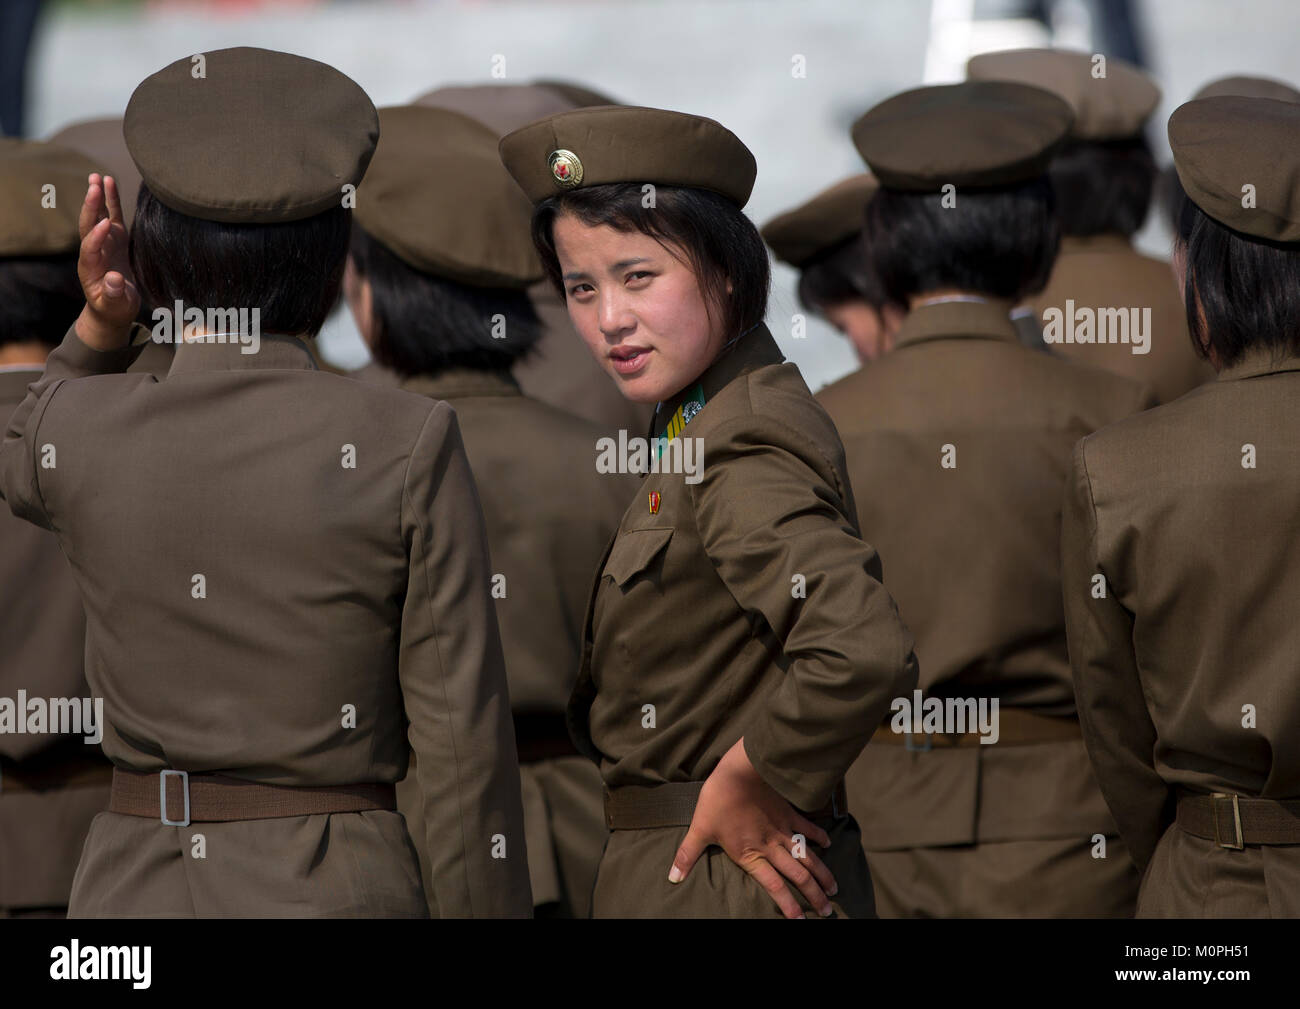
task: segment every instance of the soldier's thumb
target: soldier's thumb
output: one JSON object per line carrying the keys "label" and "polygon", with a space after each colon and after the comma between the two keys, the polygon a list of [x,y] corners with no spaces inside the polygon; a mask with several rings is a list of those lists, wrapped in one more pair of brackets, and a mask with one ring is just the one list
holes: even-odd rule
{"label": "soldier's thumb", "polygon": [[668,878],[670,883],[679,883],[686,877],[707,847],[707,843],[693,825],[692,825],[677,852]]}

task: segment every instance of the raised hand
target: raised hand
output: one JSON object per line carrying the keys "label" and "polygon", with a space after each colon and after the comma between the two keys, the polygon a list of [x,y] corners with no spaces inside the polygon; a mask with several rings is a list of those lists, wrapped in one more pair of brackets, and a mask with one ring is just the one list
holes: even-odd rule
{"label": "raised hand", "polygon": [[88,189],[79,217],[79,231],[81,238],[78,272],[86,303],[76,325],[77,336],[87,345],[98,350],[118,349],[127,343],[131,326],[139,312],[140,298],[130,267],[127,234],[115,178],[92,173],[88,179]]}

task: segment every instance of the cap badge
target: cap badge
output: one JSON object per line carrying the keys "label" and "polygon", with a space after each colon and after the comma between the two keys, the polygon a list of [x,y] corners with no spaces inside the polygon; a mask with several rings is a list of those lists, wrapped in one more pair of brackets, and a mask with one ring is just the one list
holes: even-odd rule
{"label": "cap badge", "polygon": [[577,187],[581,182],[583,177],[583,166],[577,155],[570,151],[563,149],[559,149],[552,152],[549,157],[549,163],[552,175],[558,185],[567,188]]}
{"label": "cap badge", "polygon": [[657,491],[653,491],[648,494],[649,500],[649,513],[653,515],[658,513],[661,502],[661,494]]}

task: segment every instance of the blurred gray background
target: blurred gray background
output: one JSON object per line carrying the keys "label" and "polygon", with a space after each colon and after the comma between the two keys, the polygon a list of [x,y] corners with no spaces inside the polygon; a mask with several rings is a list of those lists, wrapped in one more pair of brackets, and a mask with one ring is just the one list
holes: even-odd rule
{"label": "blurred gray background", "polygon": [[[136,83],[168,62],[194,53],[243,44],[285,50],[330,63],[360,82],[377,105],[398,104],[440,84],[490,81],[495,65],[507,83],[557,77],[587,84],[624,101],[712,116],[734,131],[755,153],[760,171],[747,211],[758,224],[863,166],[847,137],[850,122],[877,101],[907,87],[960,79],[965,58],[978,51],[1051,43],[1100,52],[1099,10],[1108,0],[1070,0],[1055,4],[1047,25],[1022,16],[1040,0],[466,0],[339,0],[335,2],[145,2],[69,0],[44,5],[29,59],[24,134],[40,138],[77,119],[121,114]],[[1136,0],[1130,5],[1145,61],[1164,89],[1164,101],[1150,132],[1160,162],[1169,160],[1163,127],[1169,113],[1208,78],[1242,72],[1298,81],[1295,46],[1300,36],[1300,0]],[[798,364],[813,390],[857,367],[849,345],[824,323],[810,319],[806,339],[790,338],[791,316],[798,311],[792,270],[777,266],[768,322],[787,356]],[[321,337],[321,351],[334,364],[353,368],[367,356],[346,312],[336,312]],[[1168,235],[1154,212],[1138,242],[1148,252],[1168,254]]]}

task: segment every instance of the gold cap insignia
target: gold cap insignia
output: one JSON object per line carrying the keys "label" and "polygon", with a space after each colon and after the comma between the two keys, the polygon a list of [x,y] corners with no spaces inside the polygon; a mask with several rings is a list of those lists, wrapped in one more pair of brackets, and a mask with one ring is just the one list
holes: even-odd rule
{"label": "gold cap insignia", "polygon": [[576,187],[581,183],[583,176],[583,166],[577,155],[570,151],[563,149],[552,151],[549,157],[550,170],[557,184],[566,188]]}

